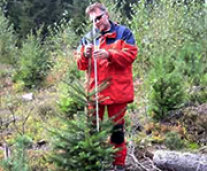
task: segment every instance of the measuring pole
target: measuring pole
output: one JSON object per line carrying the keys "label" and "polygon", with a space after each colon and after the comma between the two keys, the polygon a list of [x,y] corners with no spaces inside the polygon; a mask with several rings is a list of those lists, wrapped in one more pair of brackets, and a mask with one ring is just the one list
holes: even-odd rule
{"label": "measuring pole", "polygon": [[[97,60],[98,59],[94,58],[94,69],[95,85],[95,101],[96,117],[96,126],[98,133],[99,131],[99,113],[98,98],[98,80],[97,65]],[[99,40],[96,41],[96,37],[95,34],[96,36],[95,27],[95,20],[93,17],[93,31],[92,29],[93,35],[93,40],[94,50],[98,50],[99,48]]]}

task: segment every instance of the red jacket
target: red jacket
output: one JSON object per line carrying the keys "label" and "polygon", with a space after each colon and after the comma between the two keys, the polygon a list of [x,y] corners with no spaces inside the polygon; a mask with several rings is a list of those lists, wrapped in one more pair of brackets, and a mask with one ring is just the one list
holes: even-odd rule
{"label": "red jacket", "polygon": [[[111,27],[110,31],[101,34],[101,35],[98,39],[100,42],[100,49],[106,49],[109,53],[109,59],[98,59],[97,61],[98,83],[99,84],[105,80],[109,79],[109,86],[103,90],[99,93],[99,97],[106,97],[108,98],[102,102],[102,104],[125,103],[132,102],[134,97],[133,83],[132,74],[132,64],[135,59],[137,55],[138,49],[136,45],[135,46],[135,41],[132,34],[130,30],[124,26],[116,24],[111,22]],[[84,55],[84,46],[88,43],[88,39],[85,38],[92,33],[88,33],[81,41],[79,48],[79,56],[77,61],[78,69],[83,70],[88,70],[88,59]],[[90,90],[94,89],[94,73],[93,56],[92,58],[92,62],[90,78]]]}

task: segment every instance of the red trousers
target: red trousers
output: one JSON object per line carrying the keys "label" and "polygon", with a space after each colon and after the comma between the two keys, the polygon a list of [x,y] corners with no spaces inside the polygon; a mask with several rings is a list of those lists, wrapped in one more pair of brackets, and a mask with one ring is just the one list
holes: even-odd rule
{"label": "red trousers", "polygon": [[[126,112],[127,103],[121,103],[123,104],[119,104],[103,105],[99,105],[99,116],[100,120],[103,120],[104,113],[106,108],[108,112],[108,116],[110,119],[111,117],[113,121],[115,126],[118,125],[120,128],[120,125],[123,132],[124,124],[124,116]],[[123,141],[121,140],[121,142],[117,143],[116,139],[120,139],[120,135],[119,134],[114,136],[112,135],[113,136],[115,140],[114,143],[111,139],[111,143],[115,146],[113,147],[118,148],[120,149],[116,152],[114,162],[113,164],[116,165],[125,165],[125,161],[127,153],[127,149],[126,144],[124,138],[124,133],[121,133],[121,138]]]}

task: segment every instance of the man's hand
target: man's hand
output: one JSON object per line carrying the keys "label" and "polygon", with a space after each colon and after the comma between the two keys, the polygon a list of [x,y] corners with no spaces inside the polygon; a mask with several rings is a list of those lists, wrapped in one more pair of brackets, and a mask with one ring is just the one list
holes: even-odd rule
{"label": "man's hand", "polygon": [[93,46],[92,44],[88,44],[90,45],[86,45],[84,49],[84,56],[88,58],[90,58],[92,56]]}
{"label": "man's hand", "polygon": [[107,59],[109,56],[108,50],[107,52],[105,49],[97,49],[99,50],[95,50],[93,54],[94,56],[94,58],[105,59]]}

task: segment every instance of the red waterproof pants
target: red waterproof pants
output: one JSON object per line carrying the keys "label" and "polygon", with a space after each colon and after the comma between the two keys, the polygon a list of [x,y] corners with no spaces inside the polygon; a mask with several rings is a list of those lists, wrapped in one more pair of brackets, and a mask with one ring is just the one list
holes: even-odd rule
{"label": "red waterproof pants", "polygon": [[[119,104],[103,105],[99,105],[99,116],[100,120],[104,120],[103,119],[105,108],[107,108],[108,113],[108,117],[113,119],[114,125],[121,125],[123,131],[124,123],[124,116],[126,111],[127,103],[121,103],[123,104]],[[123,142],[116,143],[116,140],[114,143],[113,141],[111,142],[114,146],[115,148],[119,148],[120,150],[116,152],[115,159],[113,164],[116,165],[125,165],[125,161],[127,153],[127,149],[125,141],[123,136]],[[119,135],[117,135],[113,137],[115,138],[119,139]]]}

